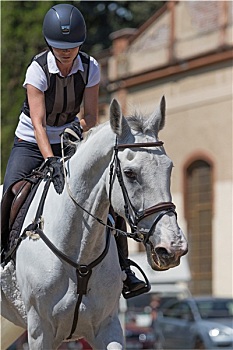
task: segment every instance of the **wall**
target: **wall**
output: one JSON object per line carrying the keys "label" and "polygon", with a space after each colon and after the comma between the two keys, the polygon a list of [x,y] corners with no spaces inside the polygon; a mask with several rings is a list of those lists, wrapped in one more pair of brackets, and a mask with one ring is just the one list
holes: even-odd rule
{"label": "wall", "polygon": [[[165,129],[161,131],[160,139],[164,141],[166,150],[175,165],[172,176],[172,188],[173,200],[177,206],[179,222],[188,236],[184,204],[184,168],[191,160],[201,156],[208,158],[213,165],[213,223],[212,227],[213,255],[213,295],[233,295],[232,266],[232,214],[233,210],[232,199],[232,148],[232,105],[233,13],[233,3],[226,1],[170,1],[159,12],[155,14],[134,34],[127,37],[128,44],[123,51],[114,53],[109,62],[109,90],[111,97],[117,97],[122,104],[126,114],[137,109],[147,114],[151,113],[158,104],[164,94],[167,102],[167,116]],[[113,41],[114,48],[117,37]],[[133,250],[138,247],[134,243]]]}

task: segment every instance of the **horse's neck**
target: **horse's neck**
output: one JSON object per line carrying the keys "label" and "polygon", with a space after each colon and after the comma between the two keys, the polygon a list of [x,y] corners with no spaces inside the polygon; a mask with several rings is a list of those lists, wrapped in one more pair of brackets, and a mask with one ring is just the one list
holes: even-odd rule
{"label": "horse's neck", "polygon": [[[104,199],[104,196],[107,200],[106,187],[105,188],[106,178],[110,162],[112,157],[114,141],[113,136],[109,131],[109,127],[105,126],[98,132],[88,138],[87,141],[81,144],[76,153],[70,160],[70,172],[68,181],[75,192],[84,200],[88,202],[89,198],[91,197],[95,199],[95,197]],[[94,206],[93,211],[98,210],[98,206],[95,208],[93,201],[89,205]]]}
{"label": "horse's neck", "polygon": [[[76,154],[72,157],[68,166],[68,178],[67,178],[72,195],[92,216],[81,210],[78,206],[73,204],[70,209],[69,222],[68,224],[73,226],[73,230],[77,232],[79,237],[73,237],[73,244],[77,244],[77,239],[79,240],[80,254],[84,259],[87,257],[90,259],[90,252],[94,252],[91,259],[96,258],[103,249],[103,242],[105,242],[105,230],[104,226],[97,222],[93,217],[94,216],[99,218],[106,222],[109,206],[108,195],[106,189],[106,180],[108,173],[109,164],[112,158],[113,146],[113,140],[102,133],[101,138],[98,134],[92,136],[77,150]],[[70,202],[70,198],[66,196],[67,206]],[[79,236],[82,232],[82,237]]]}

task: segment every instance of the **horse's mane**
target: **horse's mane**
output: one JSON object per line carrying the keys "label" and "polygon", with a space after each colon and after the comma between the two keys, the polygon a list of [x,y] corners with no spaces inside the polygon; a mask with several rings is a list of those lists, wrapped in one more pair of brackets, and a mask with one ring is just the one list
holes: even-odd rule
{"label": "horse's mane", "polygon": [[108,121],[103,123],[102,123],[95,126],[88,130],[87,134],[86,132],[86,138],[85,136],[84,142],[86,142],[89,138],[95,134],[107,124],[110,122]]}
{"label": "horse's mane", "polygon": [[[147,128],[148,128],[148,122],[147,124],[148,118],[148,117],[146,114],[145,116],[140,114],[139,112],[136,112],[133,114],[125,117],[131,129],[141,133],[145,133]],[[101,129],[108,124],[109,124],[109,121],[106,121],[106,122],[99,124],[89,130],[86,135],[84,142],[86,142],[89,138],[95,134]],[[157,131],[157,130],[153,130],[155,133],[156,135]],[[125,135],[126,138],[129,135]]]}

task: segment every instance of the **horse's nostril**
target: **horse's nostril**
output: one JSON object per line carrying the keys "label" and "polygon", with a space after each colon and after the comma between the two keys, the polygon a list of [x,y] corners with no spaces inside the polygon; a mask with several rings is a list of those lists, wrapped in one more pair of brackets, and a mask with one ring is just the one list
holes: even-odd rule
{"label": "horse's nostril", "polygon": [[168,250],[162,247],[159,247],[155,249],[155,251],[160,258],[167,259],[171,257],[171,254],[167,251]]}

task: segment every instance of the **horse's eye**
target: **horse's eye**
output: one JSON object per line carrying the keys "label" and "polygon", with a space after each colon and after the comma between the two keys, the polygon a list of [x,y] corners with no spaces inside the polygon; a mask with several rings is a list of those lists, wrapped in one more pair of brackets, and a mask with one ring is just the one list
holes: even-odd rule
{"label": "horse's eye", "polygon": [[131,170],[124,170],[124,173],[126,177],[133,180],[136,179],[136,174]]}

